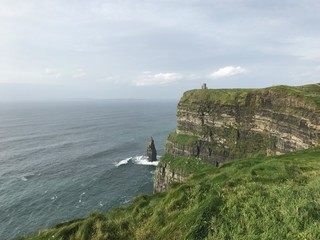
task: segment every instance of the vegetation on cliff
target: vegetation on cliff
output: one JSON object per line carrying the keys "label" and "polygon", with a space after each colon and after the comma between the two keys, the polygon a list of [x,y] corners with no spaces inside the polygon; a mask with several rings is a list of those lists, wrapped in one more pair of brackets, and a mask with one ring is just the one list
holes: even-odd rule
{"label": "vegetation on cliff", "polygon": [[[242,159],[223,164],[218,168],[210,165],[197,167],[197,159],[190,159],[189,164],[193,166],[193,177],[180,184],[173,184],[171,188],[164,193],[157,193],[151,196],[144,195],[135,199],[129,206],[115,209],[108,213],[96,212],[85,218],[58,225],[50,229],[41,231],[33,236],[22,238],[26,240],[55,239],[155,239],[292,239],[320,239],[320,193],[319,189],[320,181],[320,147],[279,156]],[[188,161],[182,158],[175,159],[167,155],[160,161]]]}
{"label": "vegetation on cliff", "polygon": [[173,171],[177,171],[185,173],[186,175],[199,173],[200,172],[204,172],[207,170],[212,170],[212,165],[206,162],[205,162],[198,158],[192,157],[185,157],[173,156],[169,154],[165,154],[161,159],[160,165],[161,164],[167,163]]}
{"label": "vegetation on cliff", "polygon": [[314,84],[300,86],[277,86],[261,89],[198,89],[185,92],[179,102],[177,110],[177,130],[169,136],[166,148],[168,153],[178,156],[197,157],[207,161],[213,162],[217,161],[222,162],[228,160],[269,155],[278,155],[299,150],[306,149],[320,145],[320,84]]}
{"label": "vegetation on cliff", "polygon": [[179,144],[185,145],[192,144],[196,144],[196,143],[199,138],[196,136],[180,134],[175,133],[177,132],[173,132],[171,133],[170,133],[167,140],[173,142],[175,142]]}
{"label": "vegetation on cliff", "polygon": [[255,94],[260,93],[265,94],[270,92],[281,95],[286,97],[291,96],[299,97],[302,101],[305,100],[316,105],[320,106],[320,84],[307,84],[309,85],[295,86],[288,86],[284,85],[274,86],[262,89],[207,89],[203,90],[201,89],[186,91],[180,101],[181,104],[194,103],[195,101],[199,102],[203,101],[210,102],[218,102],[221,104],[235,104],[244,105],[248,94]]}

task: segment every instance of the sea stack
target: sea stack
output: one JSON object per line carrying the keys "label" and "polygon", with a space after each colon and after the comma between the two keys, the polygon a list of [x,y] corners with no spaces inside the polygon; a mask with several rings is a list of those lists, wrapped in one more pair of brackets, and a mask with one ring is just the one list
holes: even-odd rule
{"label": "sea stack", "polygon": [[157,161],[157,152],[155,147],[153,138],[151,136],[148,142],[148,144],[147,151],[148,161],[153,162],[153,161]]}

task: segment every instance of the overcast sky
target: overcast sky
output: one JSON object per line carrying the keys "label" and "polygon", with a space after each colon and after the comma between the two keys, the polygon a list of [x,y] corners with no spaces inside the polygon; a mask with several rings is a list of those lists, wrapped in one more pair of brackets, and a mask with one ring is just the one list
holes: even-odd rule
{"label": "overcast sky", "polygon": [[202,83],[206,82],[209,88],[240,88],[263,87],[280,84],[297,85],[320,82],[320,0],[314,0],[124,0],[0,0],[0,100],[20,100],[84,98],[179,98],[185,90],[201,87]]}

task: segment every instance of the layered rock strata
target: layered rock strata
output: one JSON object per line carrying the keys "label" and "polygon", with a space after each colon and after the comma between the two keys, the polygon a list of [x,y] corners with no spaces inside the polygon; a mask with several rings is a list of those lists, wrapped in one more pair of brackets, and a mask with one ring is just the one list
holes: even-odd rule
{"label": "layered rock strata", "polygon": [[[236,158],[261,155],[276,155],[308,148],[319,145],[320,133],[320,108],[312,99],[313,93],[309,97],[298,91],[292,93],[286,88],[275,87],[258,90],[195,90],[186,92],[179,102],[177,112],[177,130],[168,139],[166,149],[168,153],[181,156],[195,156],[207,161],[223,161]],[[314,86],[320,89],[319,85]],[[184,140],[189,138],[194,140]]]}
{"label": "layered rock strata", "polygon": [[163,192],[168,189],[168,188],[171,184],[175,182],[179,183],[184,181],[190,177],[192,175],[189,175],[179,171],[171,169],[169,164],[165,163],[159,163],[159,164],[155,173],[154,182],[154,192]]}
{"label": "layered rock strata", "polygon": [[169,135],[166,146],[166,153],[176,156],[192,156],[215,163],[239,158],[266,155],[278,155],[288,152],[305,149],[320,145],[320,84],[313,84],[298,87],[278,86],[262,89],[233,89],[223,90],[203,89],[187,91],[180,100],[177,109],[177,130]]}

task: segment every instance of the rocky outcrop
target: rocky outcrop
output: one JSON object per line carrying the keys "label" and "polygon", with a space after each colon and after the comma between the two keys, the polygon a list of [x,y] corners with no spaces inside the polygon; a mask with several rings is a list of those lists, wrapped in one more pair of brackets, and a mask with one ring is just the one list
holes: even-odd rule
{"label": "rocky outcrop", "polygon": [[171,184],[175,182],[179,183],[184,181],[191,176],[182,172],[175,170],[171,169],[169,164],[165,163],[160,163],[157,168],[154,179],[154,192],[162,192],[168,189],[168,188]]}
{"label": "rocky outcrop", "polygon": [[157,152],[155,146],[154,141],[152,137],[151,136],[148,142],[147,153],[148,161],[153,162],[153,161],[157,161]]}
{"label": "rocky outcrop", "polygon": [[[166,146],[166,153],[176,156],[193,156],[214,163],[240,158],[267,155],[278,155],[288,152],[305,149],[320,145],[320,84],[314,84],[297,87],[278,86],[262,89],[235,89],[221,90],[205,89],[186,91],[177,106],[177,130],[169,135]],[[172,174],[169,170],[162,169],[170,166],[160,166],[157,171],[155,182],[158,186],[163,185],[165,189],[170,183],[167,176],[162,175],[167,173]],[[161,186],[158,190],[162,190]]]}

